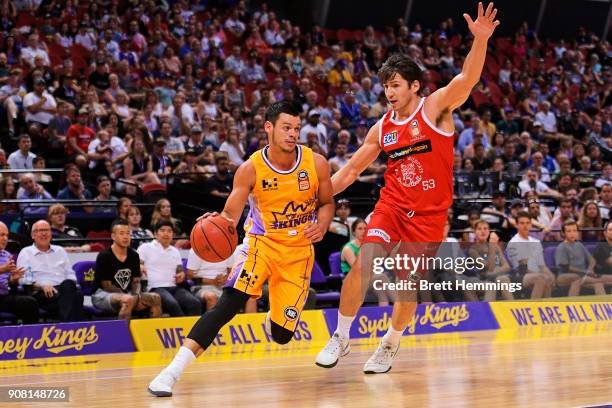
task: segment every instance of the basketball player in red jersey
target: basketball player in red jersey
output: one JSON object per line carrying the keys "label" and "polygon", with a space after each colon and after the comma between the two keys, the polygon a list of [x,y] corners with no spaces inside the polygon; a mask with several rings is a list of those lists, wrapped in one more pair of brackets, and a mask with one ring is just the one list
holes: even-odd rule
{"label": "basketball player in red jersey", "polygon": [[[343,283],[337,329],[326,346],[317,356],[316,365],[327,368],[335,367],[339,358],[349,353],[349,333],[351,325],[362,303],[371,274],[374,257],[386,257],[396,243],[416,243],[405,252],[415,255],[412,250],[421,243],[438,243],[442,241],[448,208],[452,205],[453,189],[453,143],[454,127],[452,112],[464,103],[479,80],[485,59],[488,40],[499,23],[495,18],[497,11],[491,2],[485,10],[479,2],[477,18],[474,22],[468,14],[463,15],[474,38],[471,49],[465,60],[462,70],[449,84],[425,98],[419,95],[422,72],[415,62],[403,55],[391,55],[378,72],[391,108],[369,131],[364,143],[345,166],[332,177],[334,195],[342,192],[384,151],[389,158],[385,178],[385,184],[370,220],[360,254]],[[364,372],[368,374],[389,372],[393,359],[399,348],[400,338],[416,311],[416,290],[400,295],[401,300],[394,304],[392,323],[376,351],[364,366]]]}

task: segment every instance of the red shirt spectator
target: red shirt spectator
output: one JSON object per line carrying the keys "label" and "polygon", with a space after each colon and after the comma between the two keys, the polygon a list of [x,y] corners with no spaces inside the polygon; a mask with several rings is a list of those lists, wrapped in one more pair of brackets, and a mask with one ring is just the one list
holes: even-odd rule
{"label": "red shirt spectator", "polygon": [[78,122],[70,126],[67,131],[66,140],[66,153],[68,157],[70,157],[76,154],[81,154],[87,157],[88,146],[96,137],[95,131],[87,126],[88,116],[88,110],[84,109],[80,109],[78,116]]}

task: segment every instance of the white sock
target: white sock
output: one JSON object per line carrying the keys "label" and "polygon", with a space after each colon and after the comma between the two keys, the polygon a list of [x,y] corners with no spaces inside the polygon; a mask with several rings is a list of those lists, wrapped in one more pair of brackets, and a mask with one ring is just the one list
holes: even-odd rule
{"label": "white sock", "polygon": [[391,324],[386,334],[383,336],[382,341],[389,344],[393,346],[397,346],[399,343],[401,338],[404,331],[404,330],[399,331],[394,329],[393,328]]}
{"label": "white sock", "polygon": [[343,316],[339,311],[338,314],[338,321],[337,328],[335,332],[339,334],[340,336],[348,339],[351,335],[349,334],[352,323],[355,318],[355,316]]}
{"label": "white sock", "polygon": [[165,370],[170,374],[176,379],[180,377],[186,367],[197,358],[192,351],[186,347],[182,346],[179,350],[170,364]]}

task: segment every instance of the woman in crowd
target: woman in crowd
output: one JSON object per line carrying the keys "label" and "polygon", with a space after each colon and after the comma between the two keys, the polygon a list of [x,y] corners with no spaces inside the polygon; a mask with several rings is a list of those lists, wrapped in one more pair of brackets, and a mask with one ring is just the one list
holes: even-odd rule
{"label": "woman in crowd", "polygon": [[[341,253],[341,268],[343,273],[347,274],[356,260],[366,231],[366,223],[363,219],[357,218],[350,227],[354,238],[343,246]],[[378,306],[387,306],[396,299],[395,292],[390,290],[373,290],[378,299]],[[382,284],[390,282],[388,278],[383,272],[379,274],[373,274],[369,284],[370,291],[374,289],[374,287],[380,288]],[[375,285],[376,281],[380,282]]]}
{"label": "woman in crowd", "polygon": [[128,208],[127,217],[128,221],[131,231],[131,238],[132,236],[131,247],[134,249],[138,248],[142,243],[151,241],[154,237],[153,233],[148,229],[146,229],[141,226],[142,216],[140,210],[137,206],[132,206]]}
{"label": "woman in crowd", "polygon": [[[595,201],[587,201],[581,211],[578,222],[578,225],[581,232],[581,240],[584,241],[595,242],[603,240],[602,232],[603,224],[599,208]],[[589,230],[582,230],[587,229]]]}

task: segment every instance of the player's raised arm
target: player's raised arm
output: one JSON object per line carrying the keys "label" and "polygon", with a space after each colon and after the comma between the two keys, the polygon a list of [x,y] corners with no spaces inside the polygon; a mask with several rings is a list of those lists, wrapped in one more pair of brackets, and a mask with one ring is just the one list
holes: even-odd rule
{"label": "player's raised arm", "polygon": [[256,177],[255,169],[251,161],[252,160],[246,160],[237,170],[234,176],[232,191],[227,199],[223,210],[220,215],[233,221],[235,227],[240,218],[246,204],[249,194],[250,194],[255,183]]}
{"label": "player's raised arm", "polygon": [[321,240],[328,229],[333,217],[335,213],[335,209],[329,166],[326,158],[319,154],[313,154],[319,183],[318,194],[318,207],[317,222],[308,226],[304,231],[306,238],[310,239],[313,243]]}
{"label": "player's raised arm", "polygon": [[473,88],[479,81],[485,60],[488,40],[491,36],[496,27],[500,24],[499,20],[495,20],[497,10],[490,2],[485,12],[482,3],[479,3],[477,17],[474,22],[468,14],[463,15],[467,22],[469,28],[474,37],[472,47],[465,60],[461,73],[454,77],[448,85],[436,91],[429,97],[427,103],[429,112],[435,112],[435,118],[445,111],[451,111],[462,105],[468,98]]}
{"label": "player's raised arm", "polygon": [[333,188],[333,194],[336,195],[343,191],[355,181],[361,174],[377,158],[381,151],[379,140],[380,123],[378,122],[371,127],[362,146],[355,152],[347,164],[332,176],[331,180]]}

